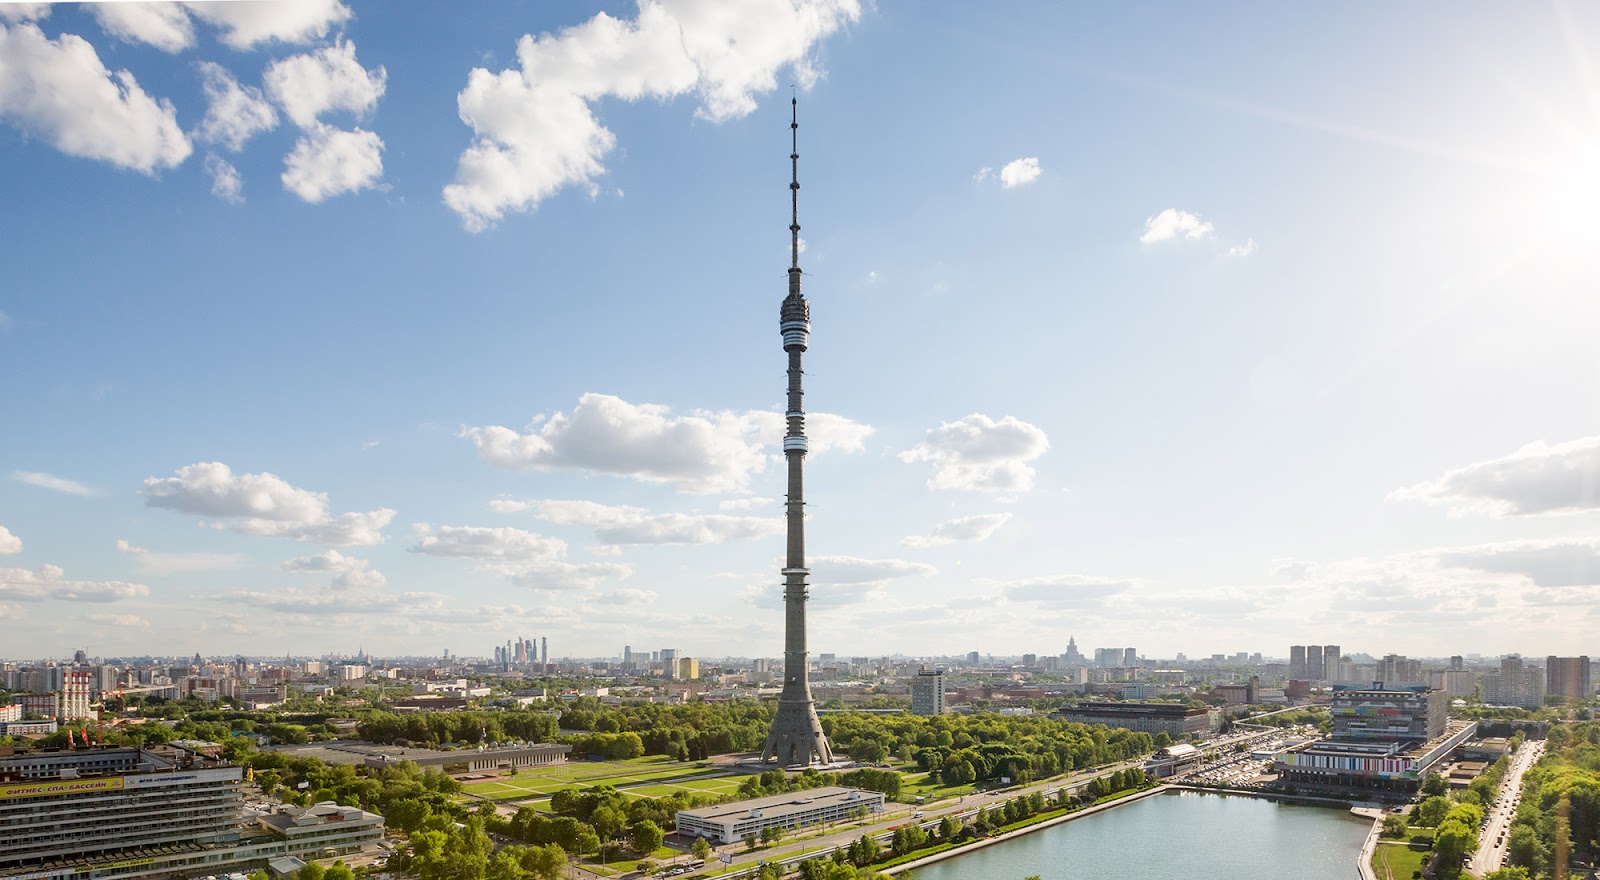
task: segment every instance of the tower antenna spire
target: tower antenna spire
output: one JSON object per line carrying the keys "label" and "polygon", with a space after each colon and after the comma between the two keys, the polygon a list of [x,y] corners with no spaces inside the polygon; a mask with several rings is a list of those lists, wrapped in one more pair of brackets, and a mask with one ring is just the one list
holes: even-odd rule
{"label": "tower antenna spire", "polygon": [[792,115],[791,126],[792,148],[791,155],[792,177],[790,186],[792,214],[790,229],[791,233],[791,295],[798,295],[800,270],[798,261],[799,253],[799,238],[800,226],[798,222],[798,193],[800,186],[798,182],[797,111],[797,98],[792,97],[791,102]]}

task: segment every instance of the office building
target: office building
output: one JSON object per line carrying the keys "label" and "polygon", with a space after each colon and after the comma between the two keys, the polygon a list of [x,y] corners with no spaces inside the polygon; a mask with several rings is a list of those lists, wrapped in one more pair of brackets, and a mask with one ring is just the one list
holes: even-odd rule
{"label": "office building", "polygon": [[1120,665],[1126,668],[1132,669],[1140,666],[1139,657],[1137,649],[1133,647],[1126,647],[1123,652],[1122,661]]}
{"label": "office building", "polygon": [[1311,645],[1306,647],[1306,679],[1315,682],[1326,680],[1326,674],[1323,653],[1323,647],[1319,645]]}
{"label": "office building", "polygon": [[1448,698],[1444,691],[1429,689],[1424,685],[1412,687],[1384,687],[1376,682],[1373,687],[1367,688],[1335,686],[1330,707],[1333,738],[1356,740],[1427,740],[1442,734],[1448,717]]}
{"label": "office building", "polygon": [[946,710],[945,695],[945,670],[941,668],[930,670],[923,668],[918,673],[911,685],[911,713],[921,716],[943,715]]}
{"label": "office building", "polygon": [[1117,703],[1085,702],[1074,706],[1066,707],[1052,714],[1067,721],[1091,725],[1097,724],[1152,734],[1165,733],[1174,740],[1194,735],[1206,735],[1215,731],[1220,723],[1220,715],[1214,710],[1173,703],[1149,703],[1127,702]]}
{"label": "office building", "polygon": [[759,834],[764,828],[775,827],[788,832],[846,820],[859,815],[881,813],[884,807],[885,796],[879,792],[833,786],[817,788],[718,805],[678,811],[675,817],[677,833],[691,837],[701,837],[722,844],[733,844],[742,841],[745,834]]}
{"label": "office building", "polygon": [[1357,788],[1401,792],[1414,792],[1427,773],[1476,732],[1476,723],[1448,720],[1448,698],[1444,692],[1422,685],[1400,686],[1376,682],[1370,687],[1334,686],[1331,705],[1332,736],[1281,752],[1274,766],[1283,781],[1343,788]]}
{"label": "office building", "polygon": [[308,859],[351,854],[375,845],[382,838],[382,817],[353,808],[323,803],[310,808],[283,808],[269,816],[245,812],[242,797],[242,768],[193,750],[166,745],[153,747],[55,750],[0,757],[0,880],[43,880],[47,878],[163,878],[262,868],[275,859]]}
{"label": "office building", "polygon": [[1543,706],[1546,693],[1546,674],[1540,667],[1526,665],[1520,655],[1513,654],[1502,658],[1499,669],[1484,673],[1481,678],[1481,701],[1489,705],[1512,706],[1529,709],[1535,709]]}
{"label": "office building", "polygon": [[1590,660],[1589,656],[1567,657],[1559,657],[1552,655],[1546,659],[1546,696],[1561,696],[1583,701],[1593,695]]}
{"label": "office building", "polygon": [[700,679],[699,663],[698,659],[690,657],[679,658],[677,662],[677,679],[687,681]]}
{"label": "office building", "polygon": [[1409,659],[1403,655],[1387,654],[1377,663],[1373,679],[1390,685],[1411,684],[1426,684],[1427,679],[1423,672],[1420,660]]}
{"label": "office building", "polygon": [[1342,659],[1342,648],[1338,645],[1324,645],[1323,650],[1323,674],[1322,681],[1333,682],[1344,680],[1349,677],[1341,665]]}
{"label": "office building", "polygon": [[1307,656],[1306,647],[1302,645],[1293,645],[1290,649],[1290,658],[1288,678],[1294,680],[1304,680],[1308,679],[1307,670]]}

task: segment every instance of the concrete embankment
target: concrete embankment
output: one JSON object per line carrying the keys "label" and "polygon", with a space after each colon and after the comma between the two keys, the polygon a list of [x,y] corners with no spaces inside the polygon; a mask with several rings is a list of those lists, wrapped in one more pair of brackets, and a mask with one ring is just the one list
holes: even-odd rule
{"label": "concrete embankment", "polygon": [[1032,832],[1076,819],[1171,790],[1173,786],[1161,785],[1117,800],[1071,812],[1022,828],[1000,834],[903,864],[880,870],[885,874],[896,874],[914,869],[946,859],[955,857]]}
{"label": "concrete embankment", "polygon": [[1383,811],[1369,808],[1352,808],[1350,813],[1365,818],[1373,819],[1373,825],[1365,839],[1358,858],[1358,876],[1363,880],[1377,880],[1372,864],[1373,857],[1382,829]]}

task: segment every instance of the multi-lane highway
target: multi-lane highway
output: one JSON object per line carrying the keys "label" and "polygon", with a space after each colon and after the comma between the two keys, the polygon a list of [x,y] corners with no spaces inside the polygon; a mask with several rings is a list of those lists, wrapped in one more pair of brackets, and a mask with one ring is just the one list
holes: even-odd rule
{"label": "multi-lane highway", "polygon": [[1480,847],[1468,866],[1471,874],[1481,876],[1502,866],[1507,852],[1509,832],[1520,797],[1522,775],[1543,754],[1545,742],[1525,742],[1511,758],[1511,764],[1503,779],[1495,801],[1487,807],[1484,825],[1480,830]]}

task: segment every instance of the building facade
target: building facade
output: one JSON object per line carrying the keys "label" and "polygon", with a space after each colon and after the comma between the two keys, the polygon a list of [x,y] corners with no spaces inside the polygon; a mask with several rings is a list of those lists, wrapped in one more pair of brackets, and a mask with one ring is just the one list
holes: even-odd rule
{"label": "building facade", "polygon": [[161,878],[257,869],[278,858],[311,859],[352,854],[376,845],[384,833],[382,816],[326,802],[308,808],[286,807],[265,815],[246,812],[243,805],[242,768],[199,752],[169,746],[54,750],[0,758],[0,880]]}
{"label": "building facade", "polygon": [[1172,740],[1192,735],[1205,736],[1216,730],[1220,719],[1219,714],[1212,710],[1175,703],[1119,703],[1085,702],[1059,710],[1059,717],[1072,722],[1093,725],[1097,724],[1151,734],[1166,733]]}
{"label": "building facade", "polygon": [[1559,657],[1552,655],[1546,658],[1546,696],[1561,696],[1585,701],[1594,693],[1591,681],[1591,669],[1590,658],[1586,655],[1575,657]]}
{"label": "building facade", "polygon": [[924,668],[918,672],[917,677],[911,682],[911,710],[913,714],[921,716],[932,716],[944,714],[946,710],[945,691],[945,670],[941,668],[930,670]]}
{"label": "building facade", "polygon": [[1409,687],[1394,687],[1350,688],[1335,686],[1330,707],[1333,738],[1351,740],[1411,741],[1431,739],[1443,733],[1448,717],[1448,697],[1444,691],[1430,689],[1425,686]]}
{"label": "building facade", "polygon": [[1546,694],[1546,676],[1544,671],[1538,667],[1527,665],[1520,656],[1513,654],[1502,658],[1499,669],[1484,673],[1481,678],[1481,699],[1483,703],[1493,705],[1513,706],[1535,710],[1543,705]]}
{"label": "building facade", "polygon": [[713,806],[677,811],[675,818],[678,833],[691,837],[701,837],[724,844],[739,843],[747,833],[758,835],[766,828],[775,827],[788,832],[851,819],[858,816],[882,812],[885,801],[884,793],[836,786],[829,786]]}

